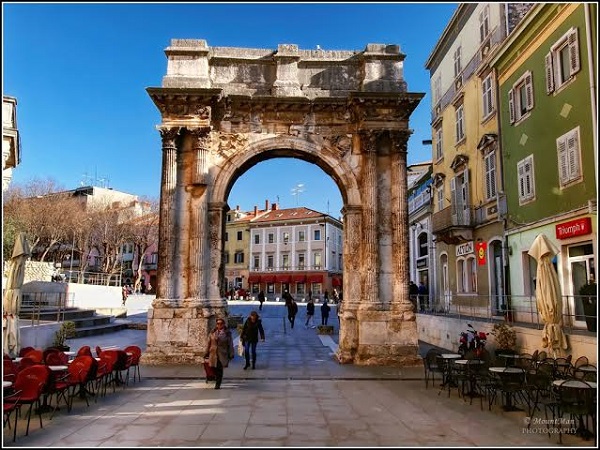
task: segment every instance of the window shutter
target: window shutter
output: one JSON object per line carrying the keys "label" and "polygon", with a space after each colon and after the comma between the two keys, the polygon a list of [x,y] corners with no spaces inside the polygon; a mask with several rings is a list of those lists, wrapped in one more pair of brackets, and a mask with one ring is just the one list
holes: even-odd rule
{"label": "window shutter", "polygon": [[580,70],[579,44],[578,41],[578,29],[574,28],[568,35],[568,39],[570,62],[570,75],[572,76]]}
{"label": "window shutter", "polygon": [[455,177],[450,180],[451,198],[451,209],[452,223],[456,225],[457,217],[457,208],[456,187],[456,177]]}
{"label": "window shutter", "polygon": [[511,89],[508,94],[509,96],[509,101],[508,99],[509,105],[509,120],[512,125],[515,121],[515,115],[514,94],[514,89]]}
{"label": "window shutter", "polygon": [[533,109],[534,102],[533,91],[533,83],[531,71],[526,74],[525,80],[526,98],[527,103],[526,107],[527,111]]}
{"label": "window shutter", "polygon": [[563,185],[568,182],[569,177],[568,174],[568,161],[566,139],[562,137],[557,140],[558,156],[559,170],[559,174],[560,184]]}
{"label": "window shutter", "polygon": [[524,199],[525,195],[525,185],[524,187],[525,181],[524,166],[522,163],[518,164],[518,170],[519,190],[519,197]]}
{"label": "window shutter", "polygon": [[554,91],[554,80],[553,73],[552,58],[552,54],[548,53],[545,57],[546,82],[546,89],[548,95]]}
{"label": "window shutter", "polygon": [[525,175],[525,183],[526,197],[528,198],[532,198],[534,194],[533,181],[532,165],[532,161],[528,160],[525,163],[524,167]]}
{"label": "window shutter", "polygon": [[579,159],[579,150],[578,133],[576,129],[566,138],[567,148],[567,154],[570,180],[578,179],[581,175],[581,167]]}

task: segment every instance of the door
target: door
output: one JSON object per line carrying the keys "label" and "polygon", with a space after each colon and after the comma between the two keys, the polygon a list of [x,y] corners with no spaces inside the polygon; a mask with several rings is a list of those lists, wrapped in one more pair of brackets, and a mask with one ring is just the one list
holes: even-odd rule
{"label": "door", "polygon": [[583,305],[583,299],[579,294],[580,289],[591,280],[595,280],[595,263],[592,243],[587,244],[572,246],[568,248],[569,260],[570,283],[569,308],[570,315],[574,313],[573,324],[576,327],[586,328]]}

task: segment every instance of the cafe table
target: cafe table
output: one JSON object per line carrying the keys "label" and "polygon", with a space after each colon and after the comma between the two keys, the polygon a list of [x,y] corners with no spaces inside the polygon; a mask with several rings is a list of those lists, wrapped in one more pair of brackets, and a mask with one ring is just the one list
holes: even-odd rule
{"label": "cafe table", "polygon": [[451,378],[450,374],[451,374],[451,362],[462,358],[462,355],[455,353],[444,353],[438,356],[443,360],[443,372],[442,374],[443,378],[442,383],[440,386],[440,391],[444,389],[447,385],[450,387],[456,387],[456,385]]}
{"label": "cafe table", "polygon": [[[597,383],[573,379],[556,379],[558,380],[553,380],[552,385],[559,387],[565,387],[573,389],[586,389],[584,390],[593,389],[597,389]],[[579,415],[579,425],[576,431],[576,434],[581,436],[582,438],[586,440],[593,436],[593,432],[588,429],[585,425],[583,421],[583,416]]]}
{"label": "cafe table", "polygon": [[476,366],[484,364],[484,361],[477,359],[459,359],[454,361],[454,364],[457,365],[465,366],[466,371],[469,381],[469,392],[464,394],[472,398],[480,396],[482,394],[477,393],[475,387],[475,373],[471,370],[471,366]]}
{"label": "cafe table", "polygon": [[3,381],[3,388],[8,388],[12,386],[14,384],[10,381]]}
{"label": "cafe table", "polygon": [[[524,374],[524,369],[516,367],[490,367],[489,371],[497,374],[502,384],[503,380],[502,377],[506,374]],[[501,389],[504,395],[506,400],[503,407],[504,411],[522,411],[522,409],[513,404],[511,392]]]}

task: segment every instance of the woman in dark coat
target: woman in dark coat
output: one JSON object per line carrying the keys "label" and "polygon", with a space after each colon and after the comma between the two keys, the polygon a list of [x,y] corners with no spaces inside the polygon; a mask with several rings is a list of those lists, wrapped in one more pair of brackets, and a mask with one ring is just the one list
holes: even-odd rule
{"label": "woman in dark coat", "polygon": [[260,333],[261,342],[265,342],[265,335],[261,320],[256,311],[252,311],[244,324],[240,338],[244,346],[244,352],[246,363],[243,369],[245,370],[250,367],[250,352],[252,352],[252,369],[255,369],[256,359],[256,349]]}
{"label": "woman in dark coat", "polygon": [[210,332],[208,342],[208,348],[204,358],[208,358],[209,365],[215,369],[216,380],[215,389],[220,389],[223,376],[223,369],[228,366],[229,361],[234,358],[234,349],[231,331],[226,327],[224,319],[218,318],[216,321],[216,327]]}

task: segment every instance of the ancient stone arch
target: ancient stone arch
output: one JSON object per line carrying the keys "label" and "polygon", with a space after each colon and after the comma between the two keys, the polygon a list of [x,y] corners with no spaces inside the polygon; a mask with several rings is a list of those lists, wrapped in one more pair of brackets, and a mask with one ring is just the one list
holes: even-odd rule
{"label": "ancient stone arch", "polygon": [[408,228],[406,164],[409,116],[424,95],[408,92],[403,76],[404,55],[396,45],[368,44],[364,51],[299,50],[295,44],[278,45],[278,50],[208,47],[204,40],[173,40],[167,50],[167,73],[160,88],[146,89],[161,113],[162,166],[157,297],[149,314],[146,362],[155,364],[199,362],[204,354],[208,333],[218,315],[223,315],[227,306],[220,294],[224,224],[228,195],[237,178],[258,162],[275,157],[295,157],[319,165],[336,183],[343,197],[344,249],[344,299],[341,318],[338,358],[342,363],[407,365],[418,363],[415,315],[408,297]]}

